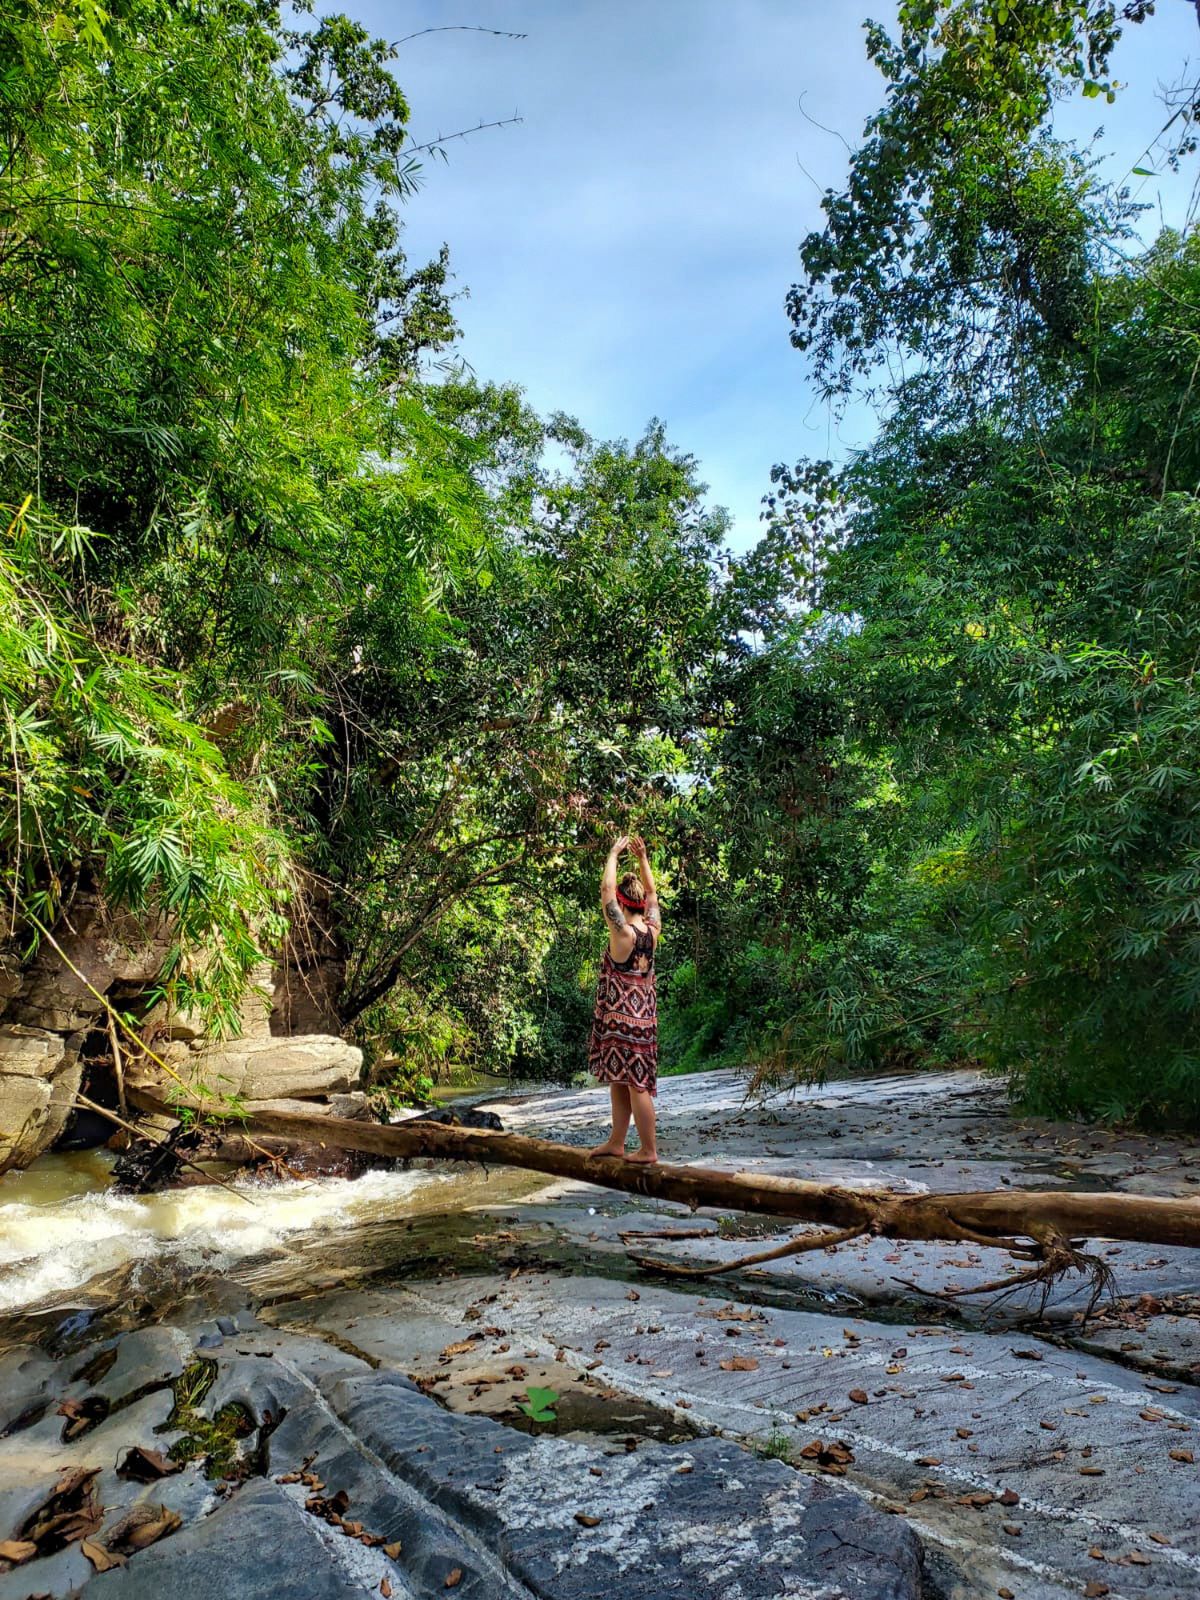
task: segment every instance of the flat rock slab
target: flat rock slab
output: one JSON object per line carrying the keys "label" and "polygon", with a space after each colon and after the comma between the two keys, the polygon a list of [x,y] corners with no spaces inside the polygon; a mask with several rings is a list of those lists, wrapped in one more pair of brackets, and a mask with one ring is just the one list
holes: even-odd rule
{"label": "flat rock slab", "polygon": [[309,1329],[335,1328],[369,1358],[438,1385],[436,1392],[472,1395],[481,1373],[501,1373],[514,1359],[533,1371],[534,1361],[573,1371],[619,1405],[630,1394],[673,1413],[682,1422],[794,1455],[816,1443],[844,1442],[851,1454],[844,1482],[904,1514],[936,1551],[957,1595],[984,1596],[1006,1587],[1023,1600],[1057,1600],[1081,1594],[1085,1580],[1105,1581],[1114,1595],[1200,1598],[1200,1392],[1188,1385],[1157,1384],[1102,1361],[1024,1334],[968,1332],[910,1324],[885,1328],[868,1321],[754,1306],[642,1284],[524,1272],[517,1278],[475,1279],[350,1292],[276,1308],[272,1315]]}
{"label": "flat rock slab", "polygon": [[704,1439],[687,1446],[649,1446],[618,1455],[604,1455],[592,1444],[520,1435],[484,1418],[449,1415],[390,1374],[342,1382],[331,1396],[336,1411],[393,1471],[493,1549],[503,1549],[507,1570],[531,1592],[548,1600],[584,1600],[617,1593],[625,1600],[664,1600],[670,1596],[726,1600],[772,1600],[785,1596],[843,1596],[847,1600],[915,1600],[922,1588],[919,1543],[902,1521],[880,1515],[857,1496],[797,1474],[779,1462],[757,1459],[727,1440]]}
{"label": "flat rock slab", "polygon": [[[101,1544],[132,1506],[143,1500],[175,1510],[183,1525],[113,1570],[95,1573],[77,1544],[0,1573],[0,1600],[42,1595],[71,1600],[82,1591],[115,1600],[336,1600],[369,1594],[424,1600],[454,1591],[456,1600],[579,1600],[618,1594],[627,1600],[920,1600],[923,1552],[909,1527],[837,1484],[819,1481],[718,1438],[610,1451],[600,1442],[529,1436],[486,1417],[457,1415],[439,1406],[398,1371],[376,1370],[337,1340],[224,1320],[228,1329],[213,1343],[211,1325],[135,1330],[54,1365],[23,1360],[25,1384],[48,1400],[47,1413],[0,1443],[0,1538],[10,1538],[71,1467],[94,1468],[102,1522],[93,1535]],[[164,1451],[184,1432],[167,1381],[181,1372],[191,1414],[214,1421],[236,1403],[252,1423],[241,1459],[245,1481],[208,1482],[199,1463],[145,1486],[116,1476],[113,1465],[131,1444]],[[62,1398],[102,1396],[111,1377],[126,1400],[77,1440],[63,1440]]]}
{"label": "flat rock slab", "polygon": [[[337,1560],[331,1541],[322,1540],[317,1523],[280,1486],[261,1480],[246,1485],[214,1512],[131,1559],[127,1566],[92,1578],[86,1591],[97,1600],[260,1600],[360,1600],[368,1591],[361,1572]],[[399,1579],[393,1583],[393,1600],[406,1600],[407,1592]],[[36,1569],[26,1568],[32,1580]]]}

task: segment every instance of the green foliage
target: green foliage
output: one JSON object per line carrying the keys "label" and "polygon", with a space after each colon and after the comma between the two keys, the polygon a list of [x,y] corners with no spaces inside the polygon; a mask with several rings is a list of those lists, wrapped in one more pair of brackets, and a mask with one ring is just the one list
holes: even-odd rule
{"label": "green foliage", "polygon": [[51,922],[75,884],[96,884],[116,904],[159,907],[174,916],[179,948],[162,977],[180,1002],[229,1020],[240,980],[291,920],[317,919],[347,976],[339,1013],[378,1059],[398,1052],[401,1089],[470,1063],[563,1073],[580,1060],[587,1024],[581,918],[609,829],[669,805],[714,659],[733,637],[721,600],[723,515],[706,506],[694,465],[654,423],[637,443],[596,443],[570,418],[537,419],[514,390],[438,368],[455,335],[446,258],[415,266],[404,258],[400,206],[420,176],[389,48],[344,16],[311,17],[256,0],[133,1],[111,10],[85,1],[7,9],[0,20],[0,126],[7,154],[0,185],[0,502],[18,509],[3,577],[14,597],[0,642],[11,774],[0,802],[0,863],[13,906]]}
{"label": "green foliage", "polygon": [[[664,1033],[685,1063],[750,1053],[759,1084],[856,1069],[978,1060],[1006,1074],[1014,1091],[1039,1111],[1200,1125],[1200,797],[1195,763],[1200,612],[1197,593],[1200,235],[1166,233],[1138,259],[1114,251],[1132,216],[1125,197],[1099,188],[1085,156],[1048,136],[1049,112],[1068,93],[1113,98],[1110,61],[1122,28],[1153,9],[1149,5],[903,3],[895,42],[871,25],[867,47],[886,77],[886,101],[852,158],[846,191],[825,197],[826,227],[801,246],[806,277],[789,298],[794,338],[829,393],[847,394],[900,352],[909,376],[888,382],[877,440],[844,466],[808,461],[774,470],[765,538],[733,571],[735,597],[767,644],[758,657],[730,661],[727,728],[706,747],[705,823],[725,844],[695,892],[696,953],[670,987]],[[1167,154],[1176,164],[1195,150],[1186,128]]]}
{"label": "green foliage", "polygon": [[1193,669],[1200,649],[1195,552],[1199,523],[1195,351],[1200,348],[1200,239],[1166,236],[1141,260],[1102,281],[1094,327],[1068,382],[1040,387],[1037,423],[1026,425],[1004,404],[933,418],[923,386],[912,406],[903,390],[875,445],[836,476],[840,534],[828,542],[819,579],[821,607],[792,628],[800,704],[820,685],[844,710],[836,746],[877,786],[863,816],[875,864],[852,933],[807,943],[782,1056],[765,1055],[767,1075],[887,1057],[937,1061],[953,1048],[1002,1069],[1033,1106],[1057,1113],[1083,1111],[1155,1122],[1200,1120],[1200,1054],[1195,1045],[1200,997],[1200,803],[1194,754],[1200,714]]}
{"label": "green foliage", "polygon": [[1045,127],[1055,102],[1070,93],[1116,98],[1108,62],[1125,23],[1142,21],[1154,8],[1144,3],[1117,8],[1079,0],[903,0],[895,40],[879,24],[867,23],[867,51],[887,83],[885,105],[868,122],[864,141],[852,156],[846,190],[824,197],[825,227],[806,236],[800,252],[805,275],[787,297],[794,346],[811,354],[816,375],[830,393],[847,393],[856,379],[876,370],[890,352],[919,357],[964,397],[1017,383],[1022,362],[1062,356],[1086,326],[1100,247],[1124,236],[1132,210],[1126,197],[1100,189],[1087,159],[1049,135]]}
{"label": "green foliage", "polygon": [[79,629],[69,601],[73,556],[88,545],[87,529],[62,529],[20,507],[10,514],[6,551],[0,551],[0,701],[7,758],[0,770],[0,840],[13,919],[37,943],[37,924],[52,924],[80,886],[97,880],[114,902],[133,910],[167,913],[175,925],[176,949],[167,960],[181,1004],[205,1005],[218,1023],[229,1021],[248,971],[260,957],[260,940],[282,931],[276,910],[286,898],[289,876],[285,842],[270,824],[260,795],[233,780],[210,740],[181,713],[172,676],[122,655]]}
{"label": "green foliage", "polygon": [[552,1408],[559,1397],[556,1391],[547,1387],[530,1386],[527,1391],[527,1401],[518,1402],[518,1408],[535,1423],[553,1422],[558,1414]]}

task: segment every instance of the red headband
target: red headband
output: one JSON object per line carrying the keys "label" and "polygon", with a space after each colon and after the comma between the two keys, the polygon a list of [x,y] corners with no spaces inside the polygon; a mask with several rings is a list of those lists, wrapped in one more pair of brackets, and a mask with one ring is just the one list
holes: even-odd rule
{"label": "red headband", "polygon": [[618,886],[616,892],[618,900],[622,906],[636,914],[644,913],[645,899],[635,899],[627,894]]}

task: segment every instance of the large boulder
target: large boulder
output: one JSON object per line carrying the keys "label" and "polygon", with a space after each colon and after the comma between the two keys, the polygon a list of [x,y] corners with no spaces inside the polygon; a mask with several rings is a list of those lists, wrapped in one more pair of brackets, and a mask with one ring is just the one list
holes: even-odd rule
{"label": "large boulder", "polygon": [[78,1041],[43,1029],[11,1024],[0,1027],[0,1172],[29,1165],[34,1158],[53,1145],[65,1125],[80,1085],[82,1070],[78,1054]]}
{"label": "large boulder", "polygon": [[[306,1035],[287,1038],[273,1037],[190,1044],[174,1043],[167,1046],[163,1058],[189,1086],[202,1086],[218,1096],[236,1096],[247,1102],[287,1099],[305,1101],[320,1100],[358,1090],[362,1073],[362,1050],[332,1035]],[[160,1073],[152,1066],[138,1069],[141,1084],[163,1087]]]}
{"label": "large boulder", "polygon": [[[269,962],[263,962],[251,973],[238,1007],[237,1038],[248,1040],[267,1040],[272,1034],[272,1009],[274,1002],[274,966]],[[202,1039],[206,1030],[205,1020],[198,1014],[189,1010],[175,1010],[162,1000],[145,1018],[148,1026],[174,1042],[192,1043]]]}

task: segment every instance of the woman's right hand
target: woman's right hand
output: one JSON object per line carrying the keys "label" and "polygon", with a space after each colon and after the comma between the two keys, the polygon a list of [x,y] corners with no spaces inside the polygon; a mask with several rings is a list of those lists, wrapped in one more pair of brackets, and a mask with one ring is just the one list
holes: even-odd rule
{"label": "woman's right hand", "polygon": [[620,835],[613,844],[610,851],[610,855],[616,857],[622,854],[630,845],[630,838],[626,835]]}
{"label": "woman's right hand", "polygon": [[627,841],[629,849],[641,860],[647,859],[648,855],[647,848],[644,840],[641,835],[633,835]]}

